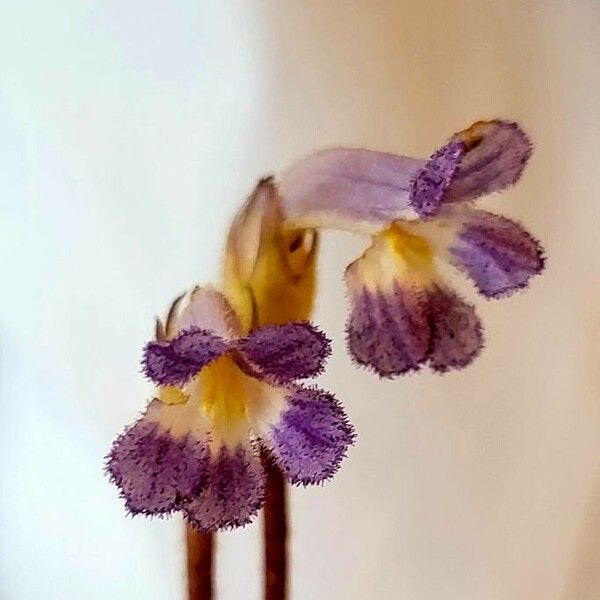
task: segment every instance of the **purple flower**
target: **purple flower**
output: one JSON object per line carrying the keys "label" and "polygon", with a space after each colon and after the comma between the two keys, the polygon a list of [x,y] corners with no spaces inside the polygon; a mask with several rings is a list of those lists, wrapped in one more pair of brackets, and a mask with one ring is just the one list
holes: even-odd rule
{"label": "purple flower", "polygon": [[280,184],[284,211],[290,226],[342,228],[373,235],[372,243],[362,256],[346,269],[346,282],[351,307],[346,327],[349,351],[358,363],[369,367],[385,378],[417,370],[425,363],[438,372],[465,367],[478,355],[483,343],[482,328],[474,309],[446,284],[436,269],[435,260],[445,261],[468,276],[480,294],[488,298],[504,297],[526,286],[531,278],[544,268],[544,254],[540,243],[515,221],[475,208],[471,202],[483,195],[505,189],[518,181],[531,154],[530,140],[515,122],[496,120],[476,123],[453,137],[427,161],[360,149],[334,149],[316,153],[301,161],[284,176]]}
{"label": "purple flower", "polygon": [[224,296],[210,287],[193,290],[184,309],[178,312],[180,299],[172,309],[165,325],[157,323],[158,339],[146,345],[143,360],[144,373],[158,385],[157,398],[151,401],[141,418],[116,439],[107,458],[107,473],[120,490],[130,513],[156,515],[181,510],[188,521],[200,530],[209,531],[244,525],[254,517],[264,501],[265,477],[259,454],[261,447],[275,461],[290,482],[296,484],[314,484],[333,477],[354,438],[354,431],[338,401],[330,394],[317,388],[299,385],[297,381],[319,374],[330,351],[330,343],[323,333],[308,323],[300,322],[260,328],[242,338],[236,317]]}

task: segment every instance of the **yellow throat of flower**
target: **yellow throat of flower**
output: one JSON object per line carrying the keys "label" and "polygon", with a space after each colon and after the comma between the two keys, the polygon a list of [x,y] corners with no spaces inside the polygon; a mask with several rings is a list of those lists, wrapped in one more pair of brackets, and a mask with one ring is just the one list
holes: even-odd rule
{"label": "yellow throat of flower", "polygon": [[240,438],[248,438],[248,426],[246,410],[246,404],[252,394],[252,388],[261,384],[246,375],[235,365],[230,356],[222,356],[203,369],[199,376],[199,388],[201,392],[200,400],[202,408],[211,424],[211,430],[214,443],[218,445],[223,444],[234,446]]}
{"label": "yellow throat of flower", "polygon": [[239,443],[248,439],[249,431],[249,404],[262,396],[264,383],[245,374],[235,363],[232,357],[226,354],[204,367],[199,374],[182,389],[175,386],[164,386],[159,389],[159,400],[168,405],[189,403],[202,411],[208,429],[211,433],[211,442],[217,449],[223,445],[233,448]]}
{"label": "yellow throat of flower", "polygon": [[360,258],[349,267],[348,272],[351,281],[356,281],[359,285],[364,286],[372,291],[379,289],[386,291],[392,291],[395,283],[402,283],[427,287],[435,278],[434,254],[430,244],[423,238],[410,231],[409,224],[397,221],[375,236],[371,245]]}

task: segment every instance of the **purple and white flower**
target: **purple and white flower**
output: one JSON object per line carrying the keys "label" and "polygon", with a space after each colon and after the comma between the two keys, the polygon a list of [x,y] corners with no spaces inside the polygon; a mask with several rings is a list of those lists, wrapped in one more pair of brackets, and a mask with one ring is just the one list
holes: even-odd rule
{"label": "purple and white flower", "polygon": [[178,310],[179,298],[165,324],[157,324],[157,340],[146,345],[143,361],[144,372],[158,386],[157,397],[151,401],[140,419],[116,439],[107,458],[107,473],[119,488],[129,511],[135,514],[159,515],[181,510],[188,521],[200,530],[209,531],[244,525],[252,519],[264,502],[265,477],[259,451],[263,449],[293,484],[316,484],[333,476],[354,439],[354,431],[338,401],[329,393],[312,386],[302,386],[297,381],[319,374],[330,351],[330,342],[322,332],[305,322],[263,327],[243,337],[238,320],[224,296],[212,288],[198,288],[191,293],[183,310]]}
{"label": "purple and white flower", "polygon": [[456,134],[427,160],[423,160],[361,149],[332,149],[316,153],[301,161],[283,177],[279,187],[286,219],[291,226],[345,229],[373,236],[372,243],[362,256],[346,269],[346,282],[351,306],[346,328],[349,351],[359,364],[367,366],[385,378],[419,369],[424,363],[439,372],[466,366],[478,355],[483,343],[482,328],[474,309],[445,283],[436,268],[436,259],[448,263],[470,277],[479,293],[487,298],[501,298],[525,287],[533,276],[541,272],[544,266],[544,254],[540,243],[515,221],[474,207],[472,201],[486,194],[503,190],[517,182],[531,154],[531,142],[515,122],[494,120],[478,122]]}

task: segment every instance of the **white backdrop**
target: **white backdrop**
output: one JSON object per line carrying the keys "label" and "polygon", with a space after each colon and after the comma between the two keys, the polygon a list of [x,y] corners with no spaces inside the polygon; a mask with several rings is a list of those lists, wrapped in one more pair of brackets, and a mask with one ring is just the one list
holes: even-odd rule
{"label": "white backdrop", "polygon": [[[341,143],[425,156],[452,133],[476,119],[497,116],[519,120],[535,141],[536,151],[521,185],[485,202],[521,220],[546,243],[549,270],[526,293],[501,302],[479,302],[489,341],[483,355],[469,370],[441,377],[426,373],[387,383],[352,368],[343,348],[343,268],[365,244],[344,234],[328,234],[323,245],[317,322],[335,337],[335,351],[323,383],[344,400],[360,437],[337,478],[323,488],[293,490],[293,598],[297,600],[393,598],[416,600],[589,600],[600,597],[600,394],[599,357],[600,221],[600,4],[594,0],[412,2],[393,0],[290,1],[25,0],[0,3],[0,168],[2,308],[0,316],[1,415],[0,596],[9,600],[47,598],[82,600],[179,599],[184,597],[181,522],[125,518],[117,493],[102,476],[102,459],[116,433],[136,416],[150,390],[137,371],[141,348],[150,335],[152,319],[176,293],[197,281],[215,280],[227,221],[258,176],[281,169],[310,150]],[[219,537],[219,599],[251,600],[260,596],[260,524]]]}

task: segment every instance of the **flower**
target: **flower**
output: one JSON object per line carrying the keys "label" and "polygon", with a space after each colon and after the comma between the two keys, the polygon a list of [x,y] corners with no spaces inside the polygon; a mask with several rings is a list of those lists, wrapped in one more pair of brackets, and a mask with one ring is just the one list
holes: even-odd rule
{"label": "flower", "polygon": [[305,321],[258,328],[241,338],[239,320],[222,294],[211,288],[197,288],[188,296],[186,308],[179,310],[181,298],[176,301],[165,324],[157,322],[158,339],[146,345],[142,370],[158,387],[157,397],[151,401],[142,416],[115,441],[107,458],[107,473],[119,488],[129,511],[134,514],[161,515],[180,510],[191,524],[204,532],[244,525],[252,519],[264,502],[265,477],[259,451],[264,450],[292,484],[316,484],[333,476],[354,439],[354,431],[338,401],[329,393],[317,388],[299,385],[296,381],[319,374],[330,351],[330,343],[323,333]]}
{"label": "flower", "polygon": [[470,277],[479,293],[487,298],[501,298],[526,286],[531,278],[544,268],[544,254],[540,243],[515,221],[474,207],[472,201],[485,194],[503,190],[518,181],[531,154],[531,143],[525,134],[515,122],[494,120],[477,122],[467,129],[456,134],[427,160],[422,160],[361,149],[335,149],[318,152],[299,162],[281,180],[279,188],[286,220],[293,227],[327,227],[347,229],[372,235],[372,243],[362,256],[347,268],[345,277],[350,303],[350,312],[346,326],[348,348],[355,360],[385,378],[417,370],[425,363],[439,373],[466,366],[479,354],[483,343],[482,328],[474,308],[449,287],[438,273],[436,259],[448,263]]}

